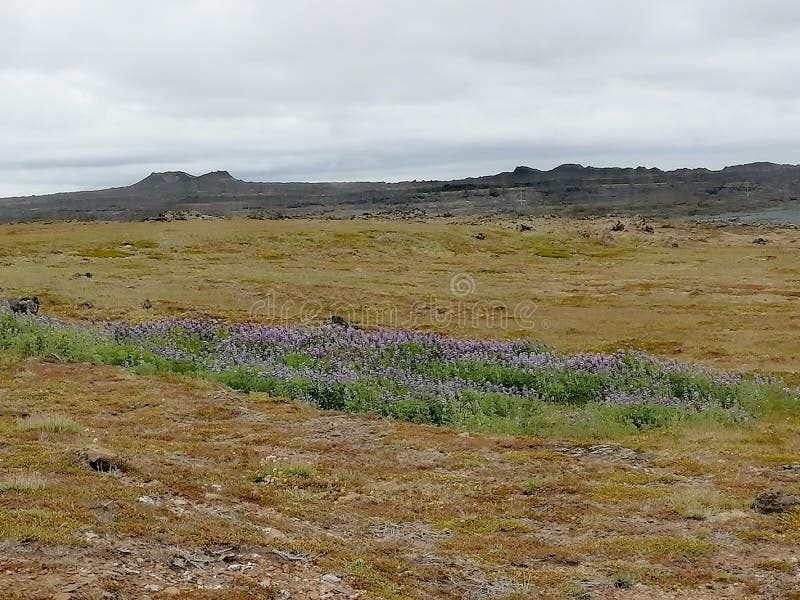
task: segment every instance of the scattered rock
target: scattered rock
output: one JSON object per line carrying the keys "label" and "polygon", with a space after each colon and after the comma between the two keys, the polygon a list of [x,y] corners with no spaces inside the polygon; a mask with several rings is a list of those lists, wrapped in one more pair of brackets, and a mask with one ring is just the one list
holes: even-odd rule
{"label": "scattered rock", "polygon": [[481,232],[479,232],[473,236],[475,239],[480,240],[484,240],[485,238],[485,234]]}
{"label": "scattered rock", "polygon": [[163,222],[182,221],[205,220],[215,220],[220,218],[218,217],[206,214],[193,210],[185,210],[177,212],[167,211],[155,217],[145,219],[145,221],[158,221]]}
{"label": "scattered rock", "polygon": [[36,296],[31,297],[23,297],[10,303],[9,307],[12,312],[19,314],[23,314],[34,315],[38,314],[40,306],[40,299]]}
{"label": "scattered rock", "polygon": [[521,224],[517,225],[517,230],[518,232],[522,232],[531,231],[532,227],[526,224]]}
{"label": "scattered rock", "polygon": [[153,304],[152,303],[149,299],[147,299],[143,302],[142,307],[147,310],[153,309],[152,308]]}
{"label": "scattered rock", "polygon": [[332,573],[328,573],[320,577],[323,582],[331,584],[336,584],[342,582],[342,577]]}
{"label": "scattered rock", "polygon": [[345,327],[349,327],[349,323],[347,320],[340,316],[336,315],[332,315],[330,318],[332,324],[335,325]]}
{"label": "scattered rock", "polygon": [[93,278],[93,274],[90,272],[80,273],[82,272],[77,272],[70,276],[74,279],[86,278],[88,279]]}
{"label": "scattered rock", "polygon": [[639,231],[647,233],[654,233],[654,228],[646,222],[646,220],[642,217],[640,217],[634,221],[634,227]]}
{"label": "scattered rock", "polygon": [[346,328],[361,329],[358,325],[351,323],[342,317],[337,315],[332,315],[330,319],[332,325],[341,327]]}
{"label": "scattered rock", "polygon": [[757,237],[759,238],[755,238],[752,242],[754,244],[762,245],[766,245],[768,242],[768,240],[762,237]]}
{"label": "scattered rock", "polygon": [[782,490],[778,489],[771,489],[757,495],[752,505],[752,509],[763,514],[781,513],[788,512],[800,506],[800,497],[788,494]]}
{"label": "scattered rock", "polygon": [[77,459],[87,464],[94,471],[107,473],[115,471],[124,471],[127,467],[117,454],[109,450],[96,446],[92,446],[76,452]]}
{"label": "scattered rock", "polygon": [[611,227],[611,231],[616,232],[620,232],[625,230],[625,226],[621,221],[617,220],[615,224]]}
{"label": "scattered rock", "polygon": [[671,245],[671,247],[675,248],[679,247],[679,244],[676,242],[672,242]]}
{"label": "scattered rock", "polygon": [[272,553],[280,558],[290,562],[309,562],[313,560],[314,556],[310,554],[306,553],[297,553],[286,551],[282,551],[277,549],[273,549]]}
{"label": "scattered rock", "polygon": [[373,214],[368,212],[361,215],[361,218],[368,219],[381,219],[404,220],[422,220],[427,218],[428,214],[423,208],[415,208],[404,209],[400,208],[396,209],[381,211]]}
{"label": "scattered rock", "polygon": [[85,301],[78,306],[81,308],[86,309],[90,309],[94,308],[94,307],[93,303],[89,301]]}

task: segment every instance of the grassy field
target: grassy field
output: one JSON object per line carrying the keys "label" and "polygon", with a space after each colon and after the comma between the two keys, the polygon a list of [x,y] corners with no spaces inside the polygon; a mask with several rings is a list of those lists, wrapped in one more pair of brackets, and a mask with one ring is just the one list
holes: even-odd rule
{"label": "grassy field", "polygon": [[[0,371],[0,599],[257,598],[518,599],[527,598],[800,598],[800,512],[762,515],[749,508],[756,494],[773,487],[800,494],[800,413],[789,399],[765,402],[760,387],[737,388],[732,398],[748,410],[746,419],[680,418],[641,427],[610,409],[586,427],[589,403],[555,400],[537,411],[552,419],[512,437],[493,421],[450,420],[437,427],[377,416],[317,410],[315,396],[279,397],[211,371],[189,370],[158,355],[135,363],[120,359],[120,347],[84,335],[92,321],[111,318],[137,322],[180,316],[274,323],[321,323],[335,313],[364,326],[410,327],[465,338],[534,338],[566,353],[634,348],[719,368],[781,375],[791,386],[800,383],[800,231],[789,229],[653,223],[654,231],[609,232],[612,221],[527,220],[533,231],[517,231],[516,222],[238,221],[0,226],[0,282],[7,296],[38,294],[45,313],[79,327],[64,335],[4,321]],[[702,375],[697,390],[714,387]]]}
{"label": "grassy field", "polygon": [[[612,234],[609,220],[531,220],[532,231],[518,232],[509,221],[469,224],[356,221],[273,221],[241,220],[167,223],[0,225],[0,285],[8,296],[39,293],[48,314],[86,319],[122,318],[139,321],[180,314],[269,322],[321,321],[334,312],[362,324],[427,329],[465,337],[533,337],[565,351],[613,351],[620,347],[632,347],[731,369],[756,369],[797,374],[800,362],[800,230],[654,223],[654,234],[631,230]],[[469,277],[466,296],[453,295],[450,283],[461,274]],[[152,310],[141,308],[149,298]],[[769,243],[753,244],[759,236]]]}

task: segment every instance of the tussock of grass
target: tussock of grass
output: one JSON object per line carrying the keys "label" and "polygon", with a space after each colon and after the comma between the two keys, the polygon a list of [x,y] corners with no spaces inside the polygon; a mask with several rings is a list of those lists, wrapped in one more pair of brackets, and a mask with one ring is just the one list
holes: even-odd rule
{"label": "tussock of grass", "polygon": [[760,569],[770,571],[775,571],[789,573],[793,572],[795,568],[794,564],[781,560],[766,560],[755,563],[755,566]]}
{"label": "tussock of grass", "polygon": [[10,475],[0,479],[0,493],[10,492],[27,493],[33,493],[44,489],[47,483],[45,479],[39,475],[29,474],[21,474],[17,475]]}
{"label": "tussock of grass", "polygon": [[54,434],[78,434],[83,432],[83,427],[78,423],[69,418],[60,415],[46,414],[40,415],[32,415],[23,419],[18,422],[16,427],[18,431],[23,432],[36,431]]}

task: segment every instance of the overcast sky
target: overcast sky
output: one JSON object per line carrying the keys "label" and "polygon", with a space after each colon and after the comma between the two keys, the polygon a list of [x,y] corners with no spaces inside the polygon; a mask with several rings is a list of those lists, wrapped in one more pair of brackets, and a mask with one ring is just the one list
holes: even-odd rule
{"label": "overcast sky", "polygon": [[750,161],[800,162],[800,3],[795,1],[679,0],[466,1],[420,0],[155,1],[1,0],[0,9],[0,196],[127,185],[154,171],[183,170],[197,174],[222,168],[246,180],[442,179],[507,171],[521,164],[547,169],[567,161],[595,165],[720,167]]}

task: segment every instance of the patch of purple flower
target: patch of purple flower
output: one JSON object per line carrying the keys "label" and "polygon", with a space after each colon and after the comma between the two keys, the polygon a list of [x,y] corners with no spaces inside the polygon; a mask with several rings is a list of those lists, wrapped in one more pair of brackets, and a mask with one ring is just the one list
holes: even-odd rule
{"label": "patch of purple flower", "polygon": [[261,377],[284,382],[303,382],[326,386],[363,384],[376,391],[381,403],[394,403],[415,398],[437,398],[445,402],[468,395],[500,395],[519,399],[581,403],[593,401],[625,407],[644,403],[666,407],[696,410],[731,408],[736,404],[738,391],[745,378],[742,374],[716,373],[706,368],[652,356],[642,352],[622,351],[612,354],[587,353],[564,356],[528,340],[463,340],[415,331],[364,330],[331,326],[309,327],[273,327],[243,324],[229,325],[216,321],[169,320],[138,325],[112,324],[108,328],[118,343],[136,346],[165,360],[189,363],[199,370],[219,373],[236,368],[249,370]]}

